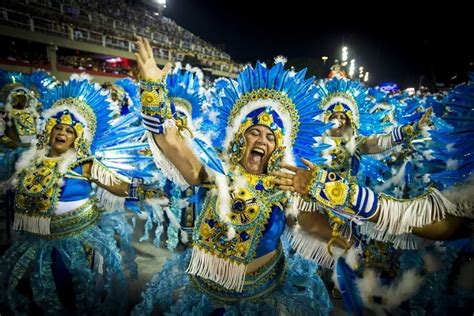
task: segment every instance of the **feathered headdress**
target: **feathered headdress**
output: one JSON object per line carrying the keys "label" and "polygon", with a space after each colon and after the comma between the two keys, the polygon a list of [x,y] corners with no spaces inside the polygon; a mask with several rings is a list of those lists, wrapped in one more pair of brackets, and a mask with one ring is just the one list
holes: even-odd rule
{"label": "feathered headdress", "polygon": [[168,91],[168,96],[177,110],[185,114],[188,119],[197,118],[200,114],[201,105],[204,101],[204,97],[202,89],[202,73],[200,69],[196,68],[191,68],[188,64],[185,69],[182,69],[181,64],[177,63],[175,67],[171,73],[166,76],[166,84]]}
{"label": "feathered headdress", "polygon": [[315,91],[314,97],[318,106],[323,112],[319,119],[328,124],[332,114],[339,112],[345,113],[349,119],[354,135],[370,135],[382,131],[380,127],[380,119],[387,114],[384,110],[376,113],[370,112],[374,105],[374,98],[368,98],[368,89],[359,82],[341,78],[334,77],[327,81],[319,83]]}
{"label": "feathered headdress", "polygon": [[95,139],[107,130],[108,125],[103,123],[109,120],[112,114],[109,108],[110,102],[109,93],[104,91],[98,84],[92,84],[87,76],[81,75],[73,75],[69,80],[49,91],[42,99],[45,110],[44,114],[45,124],[42,136],[38,144],[40,148],[46,146],[49,141],[49,136],[53,127],[58,124],[64,124],[69,125],[74,128],[76,135],[74,146],[80,159],[88,158],[95,152],[96,146]]}
{"label": "feathered headdress", "polygon": [[25,74],[17,72],[8,72],[0,69],[0,104],[3,104],[5,112],[9,115],[12,109],[12,103],[18,95],[24,95],[27,100],[25,108],[30,108],[37,111],[39,106],[38,99],[44,95],[50,88],[54,87],[57,83],[55,78],[43,70],[36,70],[31,74]]}
{"label": "feathered headdress", "polygon": [[322,112],[317,108],[314,96],[313,77],[305,78],[307,69],[297,72],[284,69],[284,60],[276,59],[275,65],[268,70],[264,63],[257,62],[256,67],[247,66],[238,76],[236,80],[228,80],[226,84],[220,84],[216,100],[210,113],[218,113],[214,127],[217,142],[223,150],[227,150],[232,160],[237,160],[245,147],[245,139],[242,135],[248,127],[257,124],[264,125],[270,128],[274,133],[277,147],[270,158],[269,167],[270,171],[283,159],[292,163],[300,163],[298,157],[304,157],[311,160],[318,160],[317,151],[313,149],[314,137],[321,135],[330,125],[320,121],[315,117]]}

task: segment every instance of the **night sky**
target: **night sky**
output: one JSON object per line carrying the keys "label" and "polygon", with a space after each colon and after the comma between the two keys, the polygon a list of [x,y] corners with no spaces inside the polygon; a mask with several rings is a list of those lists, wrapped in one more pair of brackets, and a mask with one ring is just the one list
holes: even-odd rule
{"label": "night sky", "polygon": [[[274,57],[281,54],[289,59],[288,63],[297,69],[308,67],[310,73],[319,77],[327,72],[334,59],[340,59],[340,52],[343,45],[349,48],[349,59],[355,58],[357,67],[363,65],[370,73],[370,85],[376,85],[383,81],[396,81],[403,88],[410,86],[417,87],[421,84],[430,86],[434,82],[455,83],[451,78],[457,74],[458,78],[465,77],[467,70],[473,70],[469,62],[474,62],[474,49],[469,44],[473,39],[472,15],[466,5],[456,4],[452,1],[442,5],[431,5],[426,9],[411,6],[415,2],[403,3],[397,1],[380,3],[371,7],[350,5],[335,1],[306,1],[287,0],[285,4],[275,5],[276,1],[194,0],[167,0],[165,15],[173,19],[180,25],[207,41],[223,49],[236,61],[241,63],[254,62],[259,60],[271,63]],[[324,68],[321,58],[324,54],[330,58]]]}

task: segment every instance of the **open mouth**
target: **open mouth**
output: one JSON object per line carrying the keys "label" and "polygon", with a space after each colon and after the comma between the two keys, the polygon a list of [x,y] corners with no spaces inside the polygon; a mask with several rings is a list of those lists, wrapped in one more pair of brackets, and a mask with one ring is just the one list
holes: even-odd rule
{"label": "open mouth", "polygon": [[59,143],[63,144],[66,143],[66,138],[61,136],[57,136],[55,139],[56,142]]}
{"label": "open mouth", "polygon": [[260,164],[262,161],[265,155],[265,150],[260,148],[255,148],[251,150],[249,159],[251,163],[256,164]]}

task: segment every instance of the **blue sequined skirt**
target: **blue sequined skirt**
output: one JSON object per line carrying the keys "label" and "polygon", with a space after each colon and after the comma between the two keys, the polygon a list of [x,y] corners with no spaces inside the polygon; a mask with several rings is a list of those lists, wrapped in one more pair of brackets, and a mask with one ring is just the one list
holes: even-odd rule
{"label": "blue sequined skirt", "polygon": [[102,231],[109,235],[114,236],[118,241],[118,246],[120,254],[122,257],[123,269],[130,279],[138,279],[138,267],[136,261],[136,252],[132,245],[134,228],[132,226],[128,221],[124,211],[108,211],[102,212],[98,225]]}
{"label": "blue sequined skirt", "polygon": [[[188,275],[186,271],[191,255],[190,249],[183,253],[176,254],[164,264],[163,270],[155,275],[142,294],[143,301],[134,308],[132,315],[148,315],[154,312],[162,313],[166,315],[209,315],[213,313],[225,315],[279,315],[283,314],[300,315],[328,315],[332,309],[332,304],[323,282],[316,273],[317,265],[307,260],[296,254],[292,255],[285,259],[285,254],[273,261],[274,266],[271,276],[256,286],[251,287],[252,279],[244,288],[244,293],[233,295],[227,291],[220,295],[218,287],[209,285],[208,281]],[[270,289],[261,295],[260,293],[266,289]],[[261,271],[266,274],[269,271]]]}
{"label": "blue sequined skirt", "polygon": [[[69,312],[80,314],[123,314],[127,305],[126,283],[122,269],[122,260],[113,235],[103,231],[95,225],[75,235],[57,239],[46,239],[27,233],[18,232],[15,240],[5,254],[0,259],[0,303],[16,314],[27,314],[37,309],[41,309],[44,314],[63,314]],[[71,291],[73,298],[74,306],[67,306],[64,302],[62,291]],[[67,278],[73,289],[65,285]],[[101,266],[94,270],[93,266]]]}

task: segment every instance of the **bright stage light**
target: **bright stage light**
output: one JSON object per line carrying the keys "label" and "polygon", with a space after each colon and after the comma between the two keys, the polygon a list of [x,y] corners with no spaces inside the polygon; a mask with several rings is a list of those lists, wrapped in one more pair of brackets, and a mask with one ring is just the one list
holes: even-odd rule
{"label": "bright stage light", "polygon": [[364,78],[364,82],[367,82],[369,79],[369,72],[366,72]]}
{"label": "bright stage light", "polygon": [[156,0],[158,4],[165,5],[166,5],[166,0]]}
{"label": "bright stage light", "polygon": [[348,51],[347,47],[343,47],[342,50],[342,60],[343,62],[347,60],[348,58]]}
{"label": "bright stage light", "polygon": [[120,62],[123,60],[119,57],[115,57],[117,58],[111,58],[104,60],[109,63],[115,63]]}
{"label": "bright stage light", "polygon": [[349,75],[351,78],[354,74],[355,70],[355,59],[353,59],[350,62],[349,71]]}

